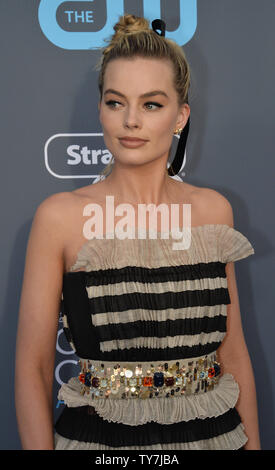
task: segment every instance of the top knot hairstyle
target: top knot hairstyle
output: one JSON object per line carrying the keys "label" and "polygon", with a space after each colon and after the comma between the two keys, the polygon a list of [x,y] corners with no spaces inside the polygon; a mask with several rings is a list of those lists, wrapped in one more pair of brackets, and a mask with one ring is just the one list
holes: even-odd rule
{"label": "top knot hairstyle", "polygon": [[190,69],[184,53],[181,47],[173,41],[160,35],[150,28],[149,21],[143,17],[139,17],[129,14],[120,17],[118,21],[113,28],[115,32],[111,38],[108,45],[103,49],[101,58],[96,68],[100,70],[98,80],[98,84],[101,100],[102,96],[104,77],[107,64],[112,60],[116,58],[129,58],[137,56],[142,57],[166,59],[170,59],[173,65],[174,73],[174,83],[178,96],[178,103],[181,105],[188,102],[188,92],[190,85]]}
{"label": "top knot hairstyle", "polygon": [[[154,29],[150,27],[149,21],[145,18],[129,14],[120,17],[118,21],[113,28],[115,32],[108,41],[108,45],[102,50],[102,55],[100,60],[96,67],[99,71],[98,84],[100,95],[100,102],[102,99],[103,87],[106,68],[109,62],[117,58],[130,58],[137,57],[154,58],[170,60],[174,71],[174,84],[177,94],[179,107],[185,103],[189,104],[188,99],[188,93],[190,85],[190,69],[185,54],[180,46],[175,42],[165,37],[165,32],[157,33],[158,25],[165,26],[165,23],[160,20],[153,21]],[[171,175],[175,174],[180,170],[182,158],[180,156],[184,151],[189,128],[189,120],[184,129],[185,133],[181,136],[175,161],[167,171]],[[106,174],[112,162],[112,160],[101,173]]]}

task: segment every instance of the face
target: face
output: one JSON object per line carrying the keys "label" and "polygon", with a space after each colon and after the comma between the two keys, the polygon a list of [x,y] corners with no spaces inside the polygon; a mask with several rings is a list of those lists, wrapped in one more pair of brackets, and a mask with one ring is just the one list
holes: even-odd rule
{"label": "face", "polygon": [[[173,83],[173,73],[172,64],[168,61],[157,59],[136,57],[132,59],[121,58],[112,60],[106,67],[102,97],[99,107],[99,116],[104,134],[105,144],[113,155],[117,165],[142,165],[157,159],[162,159],[166,167],[173,136],[175,129],[184,127],[190,114],[190,108],[186,103],[179,108],[178,101],[178,96]],[[123,140],[123,136],[144,140],[138,142]]]}

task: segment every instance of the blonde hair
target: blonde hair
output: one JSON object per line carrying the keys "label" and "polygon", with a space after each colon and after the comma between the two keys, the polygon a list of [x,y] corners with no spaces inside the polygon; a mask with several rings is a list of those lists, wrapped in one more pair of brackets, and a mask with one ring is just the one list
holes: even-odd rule
{"label": "blonde hair", "polygon": [[[179,106],[188,102],[188,92],[190,85],[190,68],[185,55],[181,47],[175,42],[165,37],[158,34],[151,28],[148,19],[129,14],[120,17],[118,21],[113,28],[115,32],[112,36],[107,46],[103,49],[101,58],[96,67],[99,71],[98,84],[101,101],[102,97],[104,78],[107,65],[111,60],[118,58],[131,58],[136,56],[168,59],[172,62],[174,73],[174,85],[177,92]],[[100,174],[106,175],[111,167],[114,159],[112,159]]]}

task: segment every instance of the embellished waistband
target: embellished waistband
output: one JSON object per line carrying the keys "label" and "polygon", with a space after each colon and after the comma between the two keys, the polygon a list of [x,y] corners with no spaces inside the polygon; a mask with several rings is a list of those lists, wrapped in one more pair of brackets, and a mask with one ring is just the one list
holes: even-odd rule
{"label": "embellished waistband", "polygon": [[79,363],[81,367],[81,371],[78,378],[82,384],[81,395],[90,394],[91,398],[109,398],[113,399],[124,398],[141,398],[168,397],[201,393],[206,392],[213,389],[218,382],[220,373],[220,363],[217,362],[216,351],[208,355],[193,358],[173,360],[164,362],[159,361],[141,362],[119,362],[101,361],[89,359],[79,359]]}

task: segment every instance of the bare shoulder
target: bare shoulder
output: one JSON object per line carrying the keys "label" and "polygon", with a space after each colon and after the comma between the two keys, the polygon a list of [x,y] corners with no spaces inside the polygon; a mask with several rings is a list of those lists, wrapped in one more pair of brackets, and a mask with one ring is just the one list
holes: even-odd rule
{"label": "bare shoulder", "polygon": [[199,215],[201,219],[201,224],[225,224],[233,227],[234,223],[233,216],[233,210],[231,204],[227,198],[219,192],[211,188],[200,187],[196,193],[196,208]]}
{"label": "bare shoulder", "polygon": [[233,219],[233,212],[232,207],[228,199],[218,191],[211,188],[196,186],[185,182],[181,182],[179,188],[183,195],[185,194],[184,201],[191,203],[191,211],[192,225],[219,224],[225,224],[233,227],[234,222]]}
{"label": "bare shoulder", "polygon": [[103,194],[101,183],[96,183],[72,191],[55,193],[49,196],[41,202],[36,211],[36,218],[38,217],[42,219],[51,221],[56,224],[60,229],[64,229],[66,233],[70,234],[71,231],[74,231],[74,227],[78,225],[79,220],[80,224],[83,219],[83,210],[85,205],[90,202],[100,202]]}
{"label": "bare shoulder", "polygon": [[69,208],[73,202],[74,205],[75,197],[73,190],[72,192],[61,192],[53,194],[44,199],[39,205],[36,212],[48,214],[53,216],[56,215],[60,215],[60,210]]}
{"label": "bare shoulder", "polygon": [[76,209],[79,205],[78,198],[73,192],[62,192],[53,194],[44,199],[39,205],[36,210],[35,217],[36,218],[47,221],[57,224],[60,228],[63,226],[65,227],[68,222],[73,215]]}
{"label": "bare shoulder", "polygon": [[32,231],[41,234],[43,231],[54,243],[62,252],[68,240],[68,235],[70,234],[73,224],[74,214],[78,213],[77,208],[79,205],[77,198],[72,192],[59,192],[51,195],[44,199],[38,206],[35,212],[32,224]]}

